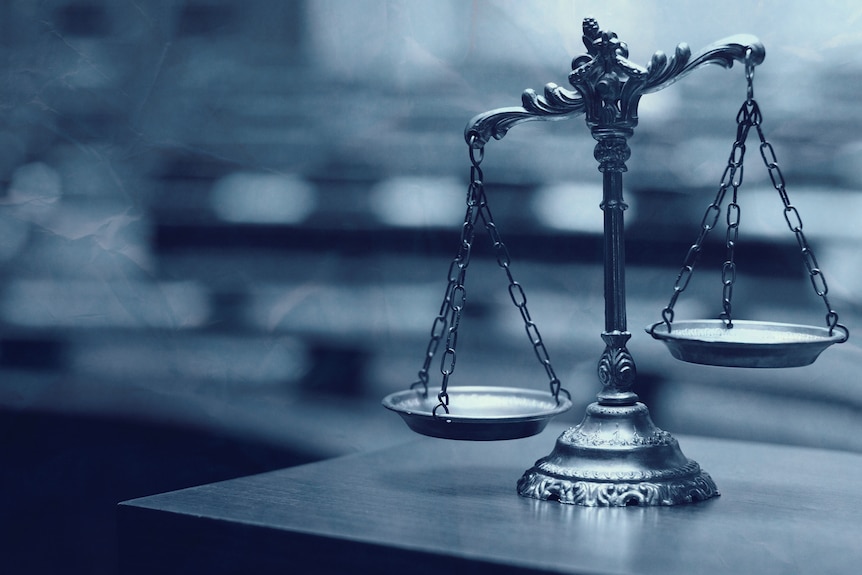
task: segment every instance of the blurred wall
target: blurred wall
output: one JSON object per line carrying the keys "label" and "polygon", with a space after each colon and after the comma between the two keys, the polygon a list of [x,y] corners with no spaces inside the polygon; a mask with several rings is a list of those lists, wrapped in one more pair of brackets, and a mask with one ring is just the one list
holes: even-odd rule
{"label": "blurred wall", "polygon": [[[206,393],[216,406],[259,384],[281,398],[308,389],[370,402],[412,378],[415,350],[422,350],[463,201],[466,156],[462,136],[464,123],[477,112],[518,103],[521,90],[565,81],[572,56],[582,53],[580,21],[589,14],[630,44],[632,61],[645,63],[658,48],[669,53],[683,40],[696,50],[735,32],[754,32],[767,45],[767,61],[756,72],[756,90],[794,198],[814,238],[835,302],[850,313],[858,311],[860,144],[856,89],[860,75],[860,10],[851,2],[645,2],[371,1],[323,0],[302,2],[19,0],[1,6],[3,76],[0,127],[0,233],[2,365],[13,370],[87,380],[110,409],[142,410],[115,392],[117,384],[172,390],[183,380],[191,398]],[[593,341],[600,328],[601,287],[594,270],[600,263],[599,182],[586,129],[578,121],[525,125],[489,147],[486,165],[497,220],[539,294],[537,306],[568,306],[548,320],[550,335],[574,378],[591,377],[596,350],[572,342]],[[736,110],[746,92],[741,68],[708,68],[643,101],[626,182],[630,266],[645,277],[630,291],[632,323],[649,323],[658,313],[705,206],[712,197],[732,142]],[[749,313],[819,322],[818,300],[809,291],[765,171],[749,153],[744,232],[752,243],[747,270],[757,281],[739,288]],[[495,333],[518,332],[492,296],[473,311]],[[503,336],[464,344],[484,356],[483,369],[497,369],[498,345],[518,347]],[[84,392],[68,394],[63,408],[93,408]],[[693,312],[711,314],[716,304],[695,298]],[[763,282],[776,282],[777,289],[764,299]],[[580,398],[592,397],[593,387],[583,384]]]}

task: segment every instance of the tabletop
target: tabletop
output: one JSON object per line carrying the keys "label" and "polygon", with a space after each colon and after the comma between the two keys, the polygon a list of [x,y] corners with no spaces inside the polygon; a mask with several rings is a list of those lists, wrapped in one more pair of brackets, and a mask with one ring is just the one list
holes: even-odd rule
{"label": "tabletop", "polygon": [[700,463],[716,482],[722,496],[704,502],[673,507],[588,508],[522,498],[514,490],[519,476],[539,458],[550,452],[559,427],[530,438],[498,442],[457,442],[422,437],[393,447],[123,502],[119,507],[120,566],[123,573],[238,572],[275,573],[313,565],[314,572],[509,573],[671,574],[676,573],[851,573],[862,563],[862,530],[856,502],[862,486],[862,456],[845,452],[685,436],[678,438],[684,454]]}

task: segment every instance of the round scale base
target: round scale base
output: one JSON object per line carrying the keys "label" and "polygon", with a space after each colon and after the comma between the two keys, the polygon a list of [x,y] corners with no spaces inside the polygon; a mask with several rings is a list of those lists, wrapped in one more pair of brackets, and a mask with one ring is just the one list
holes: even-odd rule
{"label": "round scale base", "polygon": [[642,403],[626,406],[607,406],[594,403],[588,406],[585,418],[578,426],[568,429],[558,438],[553,452],[541,459],[520,478],[517,491],[521,496],[575,505],[617,507],[632,505],[649,506],[686,504],[720,495],[713,481],[696,462],[685,457],[673,437],[653,424],[646,406]]}

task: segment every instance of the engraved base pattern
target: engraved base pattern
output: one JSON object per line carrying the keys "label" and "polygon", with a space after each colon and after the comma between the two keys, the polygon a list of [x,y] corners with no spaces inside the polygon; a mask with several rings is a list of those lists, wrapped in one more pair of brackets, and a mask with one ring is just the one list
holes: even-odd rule
{"label": "engraved base pattern", "polygon": [[545,475],[534,469],[524,474],[518,483],[518,492],[521,496],[567,504],[595,507],[622,507],[631,505],[648,506],[667,506],[691,503],[708,499],[720,494],[711,477],[705,472],[696,475],[655,482],[648,481],[635,483],[615,482],[597,482],[582,480],[569,480]]}

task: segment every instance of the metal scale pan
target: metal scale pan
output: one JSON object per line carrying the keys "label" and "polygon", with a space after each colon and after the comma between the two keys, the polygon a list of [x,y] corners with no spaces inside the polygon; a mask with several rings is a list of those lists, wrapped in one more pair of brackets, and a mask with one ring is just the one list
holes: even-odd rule
{"label": "metal scale pan", "polygon": [[557,399],[548,391],[492,386],[459,386],[449,388],[448,393],[453,408],[451,413],[434,413],[434,409],[438,404],[436,397],[419,390],[410,389],[394,393],[384,398],[383,406],[399,414],[412,431],[425,435],[444,439],[486,441],[523,438],[538,434],[544,429],[551,418],[570,409],[573,404],[569,398],[559,394]]}
{"label": "metal scale pan", "polygon": [[676,359],[692,363],[717,366],[763,368],[800,367],[813,363],[821,352],[833,344],[846,342],[848,335],[846,331],[821,327],[770,322],[735,320],[729,328],[722,319],[675,321],[670,329],[666,323],[660,322],[645,329],[655,338],[664,342]]}
{"label": "metal scale pan", "polygon": [[[679,273],[669,303],[662,312],[663,321],[648,327],[646,332],[665,343],[674,357],[687,362],[716,366],[764,368],[796,367],[810,365],[830,345],[848,341],[849,330],[840,324],[827,296],[828,288],[823,272],[806,237],[799,211],[790,201],[774,150],[762,130],[762,116],[759,106],[753,97],[753,62],[749,58],[752,52],[746,52],[747,98],[737,113],[737,134],[716,196],[705,212],[698,237],[689,249]],[[826,328],[792,324],[732,319],[732,294],[736,277],[735,248],[737,243],[741,211],[737,200],[742,181],[745,142],[750,133],[757,133],[760,154],[773,186],[784,204],[783,217],[799,246],[801,255],[814,291],[826,306]],[[718,319],[673,322],[675,303],[688,284],[707,235],[716,225],[727,191],[732,197],[727,206],[726,258],[722,266],[722,311]]]}
{"label": "metal scale pan", "polygon": [[[447,284],[438,316],[433,320],[430,337],[419,378],[409,389],[391,394],[382,400],[383,406],[399,414],[411,430],[423,435],[445,439],[483,441],[515,439],[536,435],[544,429],[551,418],[570,409],[572,404],[569,394],[561,385],[551,364],[550,358],[538,328],[527,308],[527,299],[523,286],[512,276],[510,256],[492,216],[485,193],[481,164],[484,157],[484,141],[471,132],[467,137],[470,166],[470,183],[467,190],[466,209],[457,256],[450,262]],[[448,386],[449,378],[455,370],[458,333],[466,300],[465,280],[475,238],[475,231],[478,226],[485,227],[494,250],[498,266],[505,272],[510,299],[524,322],[524,328],[536,357],[549,379],[547,391],[501,386]],[[429,365],[442,342],[444,346],[440,367],[442,378],[439,395],[429,394],[427,386]],[[422,390],[416,386],[423,382]]]}

